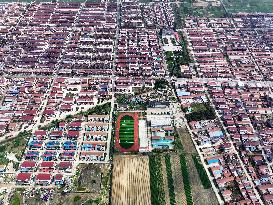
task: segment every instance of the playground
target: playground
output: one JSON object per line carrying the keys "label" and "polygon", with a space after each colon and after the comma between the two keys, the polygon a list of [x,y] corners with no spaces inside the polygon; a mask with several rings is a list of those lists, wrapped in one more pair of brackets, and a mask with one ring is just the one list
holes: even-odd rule
{"label": "playground", "polygon": [[138,114],[136,113],[123,113],[118,116],[116,130],[116,147],[119,151],[124,152],[138,151],[139,150],[138,133]]}

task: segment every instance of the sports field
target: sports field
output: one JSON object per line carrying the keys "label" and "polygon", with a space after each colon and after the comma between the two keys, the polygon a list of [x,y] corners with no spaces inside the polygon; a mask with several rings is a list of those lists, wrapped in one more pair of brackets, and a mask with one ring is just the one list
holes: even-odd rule
{"label": "sports field", "polygon": [[118,117],[117,121],[116,132],[116,147],[119,151],[124,152],[138,151],[139,149],[138,129],[138,114],[136,113],[121,113]]}
{"label": "sports field", "polygon": [[133,117],[126,115],[121,119],[120,124],[120,128],[119,132],[120,142],[121,147],[128,149],[129,148],[133,146],[134,142],[134,121]]}

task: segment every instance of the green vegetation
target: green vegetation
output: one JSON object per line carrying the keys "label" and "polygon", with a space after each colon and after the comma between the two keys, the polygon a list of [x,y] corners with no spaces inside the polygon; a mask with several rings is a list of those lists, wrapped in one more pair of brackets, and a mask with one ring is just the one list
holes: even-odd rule
{"label": "green vegetation", "polygon": [[186,197],[187,205],[192,205],[193,203],[191,190],[191,186],[190,182],[188,169],[187,166],[186,158],[184,153],[183,153],[181,154],[180,155],[180,163],[182,174],[184,186],[184,189]]}
{"label": "green vegetation", "polygon": [[20,146],[24,146],[25,145],[28,138],[32,135],[31,131],[22,131],[24,132],[20,132],[17,136],[17,137],[12,140],[13,147],[16,148]]}
{"label": "green vegetation", "polygon": [[68,122],[72,122],[73,120],[73,115],[68,115],[65,117],[65,121]]}
{"label": "green vegetation", "polygon": [[150,156],[149,157],[149,162],[150,178],[151,196],[151,204],[154,205],[165,205],[165,195],[163,185],[162,165],[161,162],[160,155],[152,155]]}
{"label": "green vegetation", "polygon": [[[190,137],[189,131],[185,128],[184,130],[180,132],[180,137],[179,137],[177,132],[175,138],[176,139],[175,144],[175,148],[178,153],[179,153],[180,159],[180,165],[181,167],[184,186],[185,193],[187,202],[187,204],[193,204],[192,194],[191,189],[191,183],[196,184],[195,182],[191,181],[190,180],[190,175],[193,171],[193,175],[191,175],[192,176],[197,177],[194,173],[195,173],[192,169],[196,169],[197,172],[204,189],[210,189],[212,186],[209,178],[204,167],[200,161],[197,152],[196,152],[190,148],[190,152],[188,147],[184,148],[181,139],[184,138]],[[189,135],[187,136],[184,135]]]}
{"label": "green vegetation", "polygon": [[170,73],[170,75],[178,77],[183,77],[181,73],[181,69],[180,66],[182,65],[186,65],[188,66],[192,61],[187,48],[187,42],[182,33],[183,32],[179,32],[180,40],[180,42],[178,43],[181,47],[181,50],[179,51],[172,51],[174,52],[169,51],[165,52],[167,67]]}
{"label": "green vegetation", "polygon": [[18,162],[13,162],[13,168],[16,170],[18,170],[20,163]]}
{"label": "green vegetation", "polygon": [[39,129],[44,130],[51,130],[53,128],[58,127],[58,125],[60,121],[61,120],[54,120],[52,121],[48,124],[45,126],[39,128]]}
{"label": "green vegetation", "polygon": [[0,145],[0,164],[6,164],[9,162],[5,155],[8,153],[14,153],[18,160],[21,160],[21,158],[25,149],[25,147],[29,137],[30,137],[32,133],[29,131],[24,131],[22,132],[21,132],[13,139],[8,140],[4,143]]}
{"label": "green vegetation", "polygon": [[171,76],[182,77],[181,72],[180,65],[181,65],[179,61],[179,56],[183,54],[179,51],[177,51],[171,52],[173,51],[168,51],[166,52],[165,53],[166,59],[168,71],[169,71]]}
{"label": "green vegetation", "polygon": [[174,46],[176,45],[176,41],[175,38],[171,38],[171,41]]}
{"label": "green vegetation", "polygon": [[100,204],[100,199],[98,198],[96,199],[91,199],[85,202],[83,205],[87,205]]}
{"label": "green vegetation", "polygon": [[178,151],[179,152],[184,152],[184,149],[180,139],[179,138],[178,134],[177,133],[176,131],[175,133],[175,141],[173,142],[174,146],[174,149]]}
{"label": "green vegetation", "polygon": [[91,108],[86,111],[82,111],[79,113],[78,114],[78,115],[82,115],[86,116],[95,114],[98,115],[109,115],[111,110],[111,103],[109,102],[101,105],[98,105],[92,108]]}
{"label": "green vegetation", "polygon": [[66,96],[65,97],[69,98],[73,98],[75,94],[70,92],[66,93]]}
{"label": "green vegetation", "polygon": [[74,202],[77,202],[82,198],[78,195],[74,197]]}
{"label": "green vegetation", "polygon": [[180,160],[180,165],[182,173],[184,188],[187,204],[188,205],[192,205],[193,203],[191,188],[190,178],[188,170],[187,159],[186,160],[187,153],[185,153],[185,151],[180,139],[179,138],[177,133],[175,134],[176,136],[175,147],[177,150],[179,154]]}
{"label": "green vegetation", "polygon": [[130,98],[133,98],[133,95],[131,94],[117,94],[115,95],[116,101],[118,104],[127,104],[128,103]]}
{"label": "green vegetation", "polygon": [[163,79],[158,79],[155,81],[154,88],[156,90],[161,89],[165,89],[169,84],[167,80]]}
{"label": "green vegetation", "polygon": [[231,0],[223,0],[223,4],[224,4],[226,8],[229,13],[248,12],[252,13],[255,12],[272,13],[273,9],[273,1],[271,0]]}
{"label": "green vegetation", "polygon": [[194,121],[206,120],[210,120],[215,119],[215,112],[213,108],[211,107],[209,103],[195,103],[191,105],[191,113],[185,115],[186,118],[189,122]]}
{"label": "green vegetation", "polygon": [[174,29],[178,29],[182,28],[183,24],[184,24],[183,19],[181,12],[180,6],[179,8],[176,3],[175,5],[174,3],[173,9],[175,17],[174,28]]}
{"label": "green vegetation", "polygon": [[174,187],[173,182],[171,165],[170,154],[166,154],[165,157],[166,170],[168,182],[169,194],[170,199],[170,203],[171,205],[175,205],[176,204],[175,197]]}
{"label": "green vegetation", "polygon": [[182,61],[182,65],[190,65],[188,64],[192,63],[192,61],[189,54],[187,47],[187,42],[182,32],[178,32],[180,37],[180,46],[182,47],[183,57],[181,60]]}
{"label": "green vegetation", "polygon": [[48,131],[56,127],[58,127],[58,124],[63,121],[69,122],[73,121],[74,117],[76,116],[82,115],[86,117],[89,115],[95,114],[100,115],[106,115],[110,114],[111,108],[111,103],[109,102],[102,105],[98,105],[94,107],[89,109],[86,111],[81,111],[74,116],[72,115],[67,115],[65,118],[65,120],[54,120],[46,125],[38,128],[42,130],[46,130]]}
{"label": "green vegetation", "polygon": [[85,187],[81,187],[80,185],[77,187],[77,191],[80,192],[85,192],[86,190],[86,188]]}
{"label": "green vegetation", "polygon": [[[180,5],[180,12],[179,10],[180,15],[183,14],[183,17],[189,16],[204,17],[223,17],[225,14],[225,12],[222,6],[213,6],[209,3],[208,5],[203,7],[199,7],[194,5],[194,0],[184,0]],[[176,8],[175,10],[175,14],[178,12]],[[236,1],[238,0],[233,0]]]}
{"label": "green vegetation", "polygon": [[175,65],[176,61],[175,62],[173,52],[169,51],[165,52],[167,67],[171,75],[178,76],[176,77],[181,77],[181,73],[180,70],[179,65]]}
{"label": "green vegetation", "polygon": [[[143,98],[136,96],[138,95],[126,94],[117,94],[115,95],[116,101],[119,105],[120,104],[128,105],[129,110],[146,110],[147,108],[148,103],[147,101],[142,99]],[[138,93],[141,94],[146,91],[142,91],[144,92]]]}
{"label": "green vegetation", "polygon": [[[185,0],[181,3],[179,8],[175,3],[174,8],[174,12],[176,19],[176,28],[181,28],[182,24],[180,19],[187,17],[185,16],[207,17],[224,17],[226,14],[224,9],[223,6],[213,6],[209,3],[207,7],[198,7],[194,6],[194,1],[192,0]],[[249,13],[258,12],[267,13],[271,13],[273,9],[273,1],[271,0],[224,0],[222,1],[228,13],[248,12]]]}
{"label": "green vegetation", "polygon": [[196,168],[198,172],[198,174],[202,183],[202,185],[203,185],[205,189],[207,189],[211,188],[211,183],[203,166],[199,161],[196,155],[192,155],[192,158]]}
{"label": "green vegetation", "polygon": [[11,199],[11,205],[20,205],[21,204],[20,199],[17,193],[13,195]]}
{"label": "green vegetation", "polygon": [[119,133],[120,143],[118,144],[122,145],[120,146],[127,149],[133,146],[134,144],[134,121],[133,117],[127,115],[123,117],[122,118],[120,121],[120,128]]}

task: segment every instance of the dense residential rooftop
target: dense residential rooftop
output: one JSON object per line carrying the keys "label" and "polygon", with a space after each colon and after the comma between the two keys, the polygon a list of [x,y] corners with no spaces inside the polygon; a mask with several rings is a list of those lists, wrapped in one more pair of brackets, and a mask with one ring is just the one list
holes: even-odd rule
{"label": "dense residential rooftop", "polygon": [[[140,205],[191,204],[213,205],[218,204],[273,204],[273,119],[272,66],[273,60],[272,13],[229,13],[230,6],[235,2],[223,0],[174,1],[168,0],[141,1],[137,0],[103,1],[68,2],[54,1],[50,2],[0,3],[0,190],[5,190],[6,201],[10,199],[10,193],[20,193],[18,188],[29,188],[30,192],[23,192],[24,196],[33,195],[34,189],[45,190],[41,200],[48,201],[52,196],[52,190],[59,189],[54,195],[72,193],[71,200],[78,204],[92,203],[105,204],[109,202],[111,191],[118,204],[128,204],[131,200]],[[138,195],[124,197],[118,190],[122,188],[127,192],[136,181],[138,185],[145,183],[145,198]],[[121,176],[129,178],[126,187]],[[200,10],[208,15],[196,15]],[[116,180],[115,186],[111,187],[111,180]],[[218,17],[215,8],[220,9]]]}

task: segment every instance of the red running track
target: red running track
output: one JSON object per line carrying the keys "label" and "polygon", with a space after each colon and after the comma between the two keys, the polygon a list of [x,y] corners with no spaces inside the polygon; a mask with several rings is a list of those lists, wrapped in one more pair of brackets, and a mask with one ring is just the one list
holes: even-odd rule
{"label": "red running track", "polygon": [[[133,113],[129,112],[127,113],[123,113],[118,116],[116,130],[116,136],[115,147],[121,152],[135,152],[139,151],[139,139],[138,141],[139,135],[138,129],[139,125],[138,117],[138,113]],[[119,143],[119,138],[120,122],[122,118],[123,117],[127,115],[130,116],[134,119],[134,145],[131,147],[127,149],[122,147],[121,146]]]}

